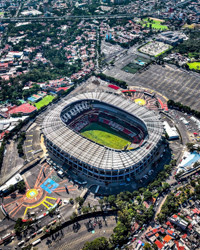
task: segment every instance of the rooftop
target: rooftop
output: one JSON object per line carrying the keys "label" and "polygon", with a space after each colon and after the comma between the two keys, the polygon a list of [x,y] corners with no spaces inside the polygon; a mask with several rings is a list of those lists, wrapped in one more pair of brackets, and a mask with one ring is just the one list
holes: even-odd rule
{"label": "rooftop", "polygon": [[37,111],[37,108],[33,106],[28,103],[24,103],[26,104],[23,104],[10,110],[9,113],[12,114],[21,113],[28,114],[34,112],[36,109]]}
{"label": "rooftop", "polygon": [[[124,167],[131,167],[136,164],[149,155],[152,150],[156,147],[162,135],[163,129],[159,116],[155,113],[128,100],[121,96],[105,92],[89,92],[74,96],[68,97],[64,102],[60,104],[46,116],[43,125],[43,132],[46,138],[54,143],[59,148],[66,152],[70,152],[71,156],[80,160],[90,165],[103,169],[109,169],[113,168],[120,169],[124,169]],[[78,101],[86,101],[88,100],[96,100],[105,104],[108,104],[122,110],[128,114],[126,115],[133,118],[136,117],[143,122],[143,126],[146,126],[148,131],[148,137],[145,142],[141,146],[134,150],[120,151],[114,150],[90,141],[68,127],[61,119],[60,115],[63,110]],[[104,156],[103,158],[98,156]]]}

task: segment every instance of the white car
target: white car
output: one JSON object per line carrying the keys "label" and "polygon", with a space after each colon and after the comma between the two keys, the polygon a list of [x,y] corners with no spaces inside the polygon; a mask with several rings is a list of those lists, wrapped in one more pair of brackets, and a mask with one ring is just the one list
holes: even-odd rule
{"label": "white car", "polygon": [[62,178],[63,178],[65,174],[64,173],[62,170],[59,170],[57,173],[58,176]]}
{"label": "white car", "polygon": [[66,205],[70,203],[69,200],[63,200],[63,204],[67,204]]}

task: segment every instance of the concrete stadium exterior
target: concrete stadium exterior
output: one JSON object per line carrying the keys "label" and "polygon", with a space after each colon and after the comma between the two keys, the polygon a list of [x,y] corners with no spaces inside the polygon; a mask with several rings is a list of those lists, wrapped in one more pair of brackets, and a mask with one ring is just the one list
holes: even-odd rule
{"label": "concrete stadium exterior", "polygon": [[[117,184],[126,182],[126,180],[133,179],[139,174],[148,166],[152,164],[159,150],[159,146],[162,140],[163,126],[158,114],[134,103],[130,100],[123,96],[107,92],[88,92],[68,97],[63,103],[56,106],[44,119],[42,129],[49,154],[53,159],[57,159],[68,167],[75,173],[83,178],[92,180],[96,183],[105,184]],[[116,150],[96,143],[84,137],[69,125],[74,119],[78,119],[81,114],[93,108],[111,112],[121,119],[123,119],[130,124],[134,124],[134,126],[139,127],[143,130],[143,137],[140,144],[136,148],[129,150]]]}

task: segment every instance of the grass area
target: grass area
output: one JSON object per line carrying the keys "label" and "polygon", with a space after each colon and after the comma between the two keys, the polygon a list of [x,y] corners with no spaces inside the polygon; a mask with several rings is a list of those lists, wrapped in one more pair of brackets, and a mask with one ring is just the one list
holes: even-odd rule
{"label": "grass area", "polygon": [[194,62],[190,63],[187,63],[190,69],[199,70],[200,70],[200,62]]}
{"label": "grass area", "polygon": [[193,60],[196,59],[200,57],[200,53],[198,52],[189,52],[188,55],[189,58]]}
{"label": "grass area", "polygon": [[36,103],[35,102],[35,106],[37,107],[37,109],[43,108],[41,107],[48,105],[51,101],[52,103],[52,101],[54,98],[54,96],[50,95],[45,96],[41,101],[40,101]]}
{"label": "grass area", "polygon": [[91,123],[82,130],[81,133],[83,136],[99,144],[104,145],[111,148],[118,149],[124,149],[124,148],[128,143],[130,146],[131,142],[130,141],[120,135],[120,134],[113,130],[101,125],[97,123]]}
{"label": "grass area", "polygon": [[200,28],[200,24],[189,24],[191,25],[186,24],[182,27],[185,28],[191,29]]}
{"label": "grass area", "polygon": [[141,23],[143,27],[146,26],[149,28],[151,24],[152,28],[152,29],[167,30],[168,30],[168,27],[167,26],[162,24],[163,20],[155,19],[146,18],[142,20],[142,23]]}

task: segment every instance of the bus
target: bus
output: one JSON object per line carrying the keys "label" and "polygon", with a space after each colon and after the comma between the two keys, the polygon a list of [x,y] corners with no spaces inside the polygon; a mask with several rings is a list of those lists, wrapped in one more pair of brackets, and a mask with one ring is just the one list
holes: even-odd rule
{"label": "bus", "polygon": [[23,245],[24,244],[24,240],[22,240],[22,241],[18,243],[18,245],[19,247]]}
{"label": "bus", "polygon": [[41,242],[41,241],[40,237],[39,239],[33,242],[32,245],[34,246]]}

